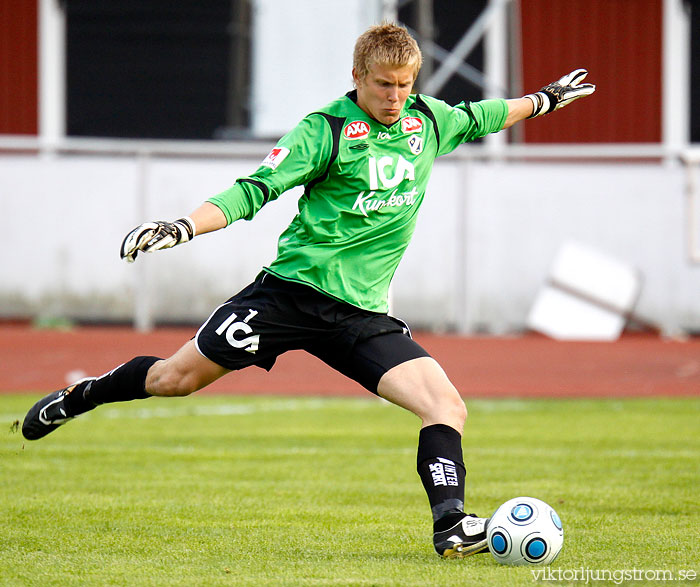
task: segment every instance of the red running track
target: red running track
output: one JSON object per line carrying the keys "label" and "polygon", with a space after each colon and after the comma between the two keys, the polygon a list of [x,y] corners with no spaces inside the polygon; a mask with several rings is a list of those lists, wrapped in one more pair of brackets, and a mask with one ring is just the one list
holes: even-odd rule
{"label": "red running track", "polygon": [[[441,364],[464,397],[622,397],[663,395],[680,396],[700,396],[700,337],[685,341],[672,341],[646,335],[625,335],[615,343],[559,342],[535,335],[513,338],[469,338],[418,333],[415,337]],[[125,327],[81,327],[66,331],[33,329],[26,325],[0,325],[0,392],[46,392],[57,389],[82,376],[101,374],[137,355],[169,356],[194,334],[194,328],[163,328],[150,333],[140,333]],[[315,358],[297,350],[282,356],[270,373],[254,367],[224,377],[199,393],[266,394],[284,395],[365,395],[367,391],[334,371]]]}

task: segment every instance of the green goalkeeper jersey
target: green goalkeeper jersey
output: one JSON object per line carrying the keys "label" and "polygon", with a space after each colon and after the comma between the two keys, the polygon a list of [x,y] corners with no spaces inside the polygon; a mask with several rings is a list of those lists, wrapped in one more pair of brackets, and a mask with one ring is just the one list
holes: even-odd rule
{"label": "green goalkeeper jersey", "polygon": [[505,122],[508,109],[505,100],[487,100],[453,107],[437,99],[422,95],[410,95],[397,122],[389,127],[374,120],[357,105],[355,92],[351,92],[306,117],[279,141],[254,174],[239,179],[234,186],[209,200],[223,211],[229,224],[238,219],[252,219],[261,207],[293,187],[303,185],[305,190],[298,203],[298,213],[279,238],[277,258],[264,270],[283,279],[303,283],[335,298],[373,312],[386,312],[389,285],[414,231],[418,211],[423,201],[435,158],[452,151],[460,144],[500,130]]}

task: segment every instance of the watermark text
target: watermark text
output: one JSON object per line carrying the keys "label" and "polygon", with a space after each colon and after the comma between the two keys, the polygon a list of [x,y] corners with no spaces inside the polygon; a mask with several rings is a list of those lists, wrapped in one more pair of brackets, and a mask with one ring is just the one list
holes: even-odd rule
{"label": "watermark text", "polygon": [[598,582],[611,582],[617,585],[629,582],[640,581],[650,582],[654,581],[661,582],[696,581],[698,577],[698,571],[691,569],[683,569],[675,571],[664,569],[592,569],[583,567],[571,569],[545,567],[540,569],[531,569],[532,576],[534,581],[551,582],[563,582],[588,584]]}

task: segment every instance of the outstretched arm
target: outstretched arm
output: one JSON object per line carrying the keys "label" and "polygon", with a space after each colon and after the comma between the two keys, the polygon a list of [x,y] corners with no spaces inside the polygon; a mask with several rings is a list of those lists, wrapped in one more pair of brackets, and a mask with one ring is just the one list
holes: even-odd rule
{"label": "outstretched arm", "polygon": [[533,112],[533,102],[529,99],[525,97],[520,98],[506,100],[508,108],[508,114],[505,122],[502,129],[508,128],[514,124],[530,117]]}
{"label": "outstretched arm", "polygon": [[217,206],[209,202],[204,202],[201,206],[194,211],[189,216],[195,224],[196,230],[195,234],[202,234],[218,230],[227,226],[227,220],[222,210]]}
{"label": "outstretched arm", "polygon": [[506,100],[509,110],[507,118],[503,128],[507,128],[520,121],[529,118],[533,118],[548,113],[565,106],[577,99],[592,94],[595,90],[595,85],[581,83],[588,73],[586,69],[578,69],[543,87],[540,91],[533,94],[529,94],[521,98]]}

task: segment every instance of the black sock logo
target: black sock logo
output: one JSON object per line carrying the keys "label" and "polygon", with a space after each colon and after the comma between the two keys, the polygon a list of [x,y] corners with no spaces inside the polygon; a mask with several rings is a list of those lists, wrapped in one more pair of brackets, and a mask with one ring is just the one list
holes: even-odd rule
{"label": "black sock logo", "polygon": [[431,473],[434,486],[459,486],[456,467],[453,461],[439,457],[437,457],[438,462],[429,465],[429,469]]}

